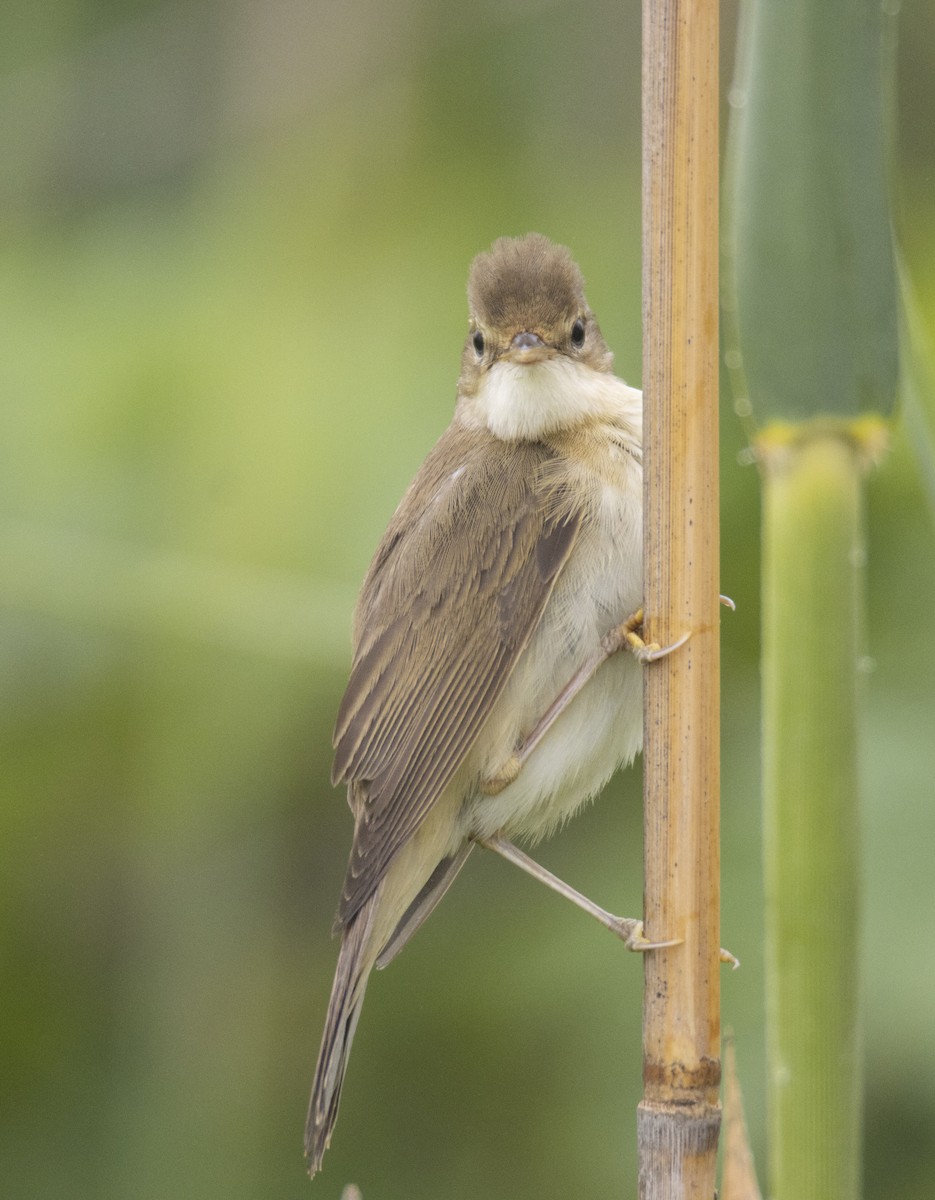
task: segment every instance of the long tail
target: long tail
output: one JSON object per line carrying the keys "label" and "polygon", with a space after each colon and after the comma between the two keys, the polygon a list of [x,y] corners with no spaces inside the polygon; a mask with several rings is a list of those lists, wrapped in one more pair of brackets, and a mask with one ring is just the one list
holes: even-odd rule
{"label": "long tail", "polygon": [[310,1177],[319,1170],[336,1121],[342,1087],[350,1050],[375,954],[370,945],[370,933],[376,896],[365,903],[344,931],[312,1088],[305,1133],[305,1150]]}

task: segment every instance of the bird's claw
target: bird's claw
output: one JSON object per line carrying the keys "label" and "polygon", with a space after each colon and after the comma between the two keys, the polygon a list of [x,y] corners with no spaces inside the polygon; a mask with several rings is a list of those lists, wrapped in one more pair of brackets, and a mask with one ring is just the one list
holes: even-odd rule
{"label": "bird's claw", "polygon": [[[683,939],[679,938],[656,941],[646,938],[642,921],[628,918],[613,918],[610,928],[623,940],[627,949],[634,952],[643,952],[674,947],[683,944]],[[719,961],[737,970],[741,964],[738,958],[722,947],[719,951]]]}
{"label": "bird's claw", "polygon": [[691,636],[690,631],[685,633],[674,642],[664,647],[655,642],[644,642],[642,635],[644,613],[641,607],[611,633],[607,645],[608,651],[625,645],[639,662],[644,664],[657,661],[685,645]]}
{"label": "bird's claw", "polygon": [[637,919],[623,918],[615,918],[611,928],[624,942],[627,949],[634,952],[643,952],[672,947],[681,944],[682,939],[675,939],[659,941],[654,941],[645,937],[643,922]]}
{"label": "bird's claw", "polygon": [[645,663],[655,662],[667,656],[685,645],[691,637],[691,632],[687,631],[671,644],[662,647],[657,643],[642,643],[637,647],[631,645],[631,649],[638,661]]}

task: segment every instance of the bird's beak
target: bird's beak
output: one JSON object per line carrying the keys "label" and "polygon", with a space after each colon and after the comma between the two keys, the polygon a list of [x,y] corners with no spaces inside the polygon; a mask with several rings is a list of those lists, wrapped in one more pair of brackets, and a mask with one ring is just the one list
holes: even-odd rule
{"label": "bird's beak", "polygon": [[506,355],[511,361],[522,364],[530,364],[540,362],[552,356],[552,351],[538,334],[528,331],[521,331],[514,336]]}

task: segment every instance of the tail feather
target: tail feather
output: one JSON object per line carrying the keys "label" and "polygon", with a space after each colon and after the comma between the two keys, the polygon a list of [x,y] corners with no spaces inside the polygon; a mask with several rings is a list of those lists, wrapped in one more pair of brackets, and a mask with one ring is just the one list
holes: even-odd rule
{"label": "tail feather", "polygon": [[341,1092],[350,1050],[360,1013],[369,976],[375,956],[370,947],[370,930],[376,897],[371,897],[358,912],[344,932],[313,1083],[305,1132],[305,1150],[309,1172],[312,1177],[319,1169],[337,1118]]}
{"label": "tail feather", "polygon": [[473,841],[465,841],[458,851],[442,859],[402,916],[398,924],[376,959],[376,969],[383,969],[398,954],[439,903],[453,882],[474,846]]}

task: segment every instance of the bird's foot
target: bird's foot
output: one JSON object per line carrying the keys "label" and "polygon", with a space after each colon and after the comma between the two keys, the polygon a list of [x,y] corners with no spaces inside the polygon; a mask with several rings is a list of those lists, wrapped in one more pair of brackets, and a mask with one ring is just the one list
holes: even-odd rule
{"label": "bird's foot", "polygon": [[686,644],[691,635],[689,630],[674,642],[664,647],[655,642],[646,642],[643,637],[643,627],[644,613],[641,607],[621,624],[613,629],[604,639],[603,647],[608,657],[619,650],[627,648],[640,663],[653,662],[667,656]]}
{"label": "bird's foot", "polygon": [[[682,944],[682,939],[675,939],[656,941],[646,938],[642,922],[636,919],[612,917],[605,924],[623,940],[627,949],[636,952],[641,952],[678,946]],[[741,962],[729,951],[721,947],[719,954],[720,962],[730,966],[735,970],[739,968]]]}
{"label": "bird's foot", "polygon": [[643,921],[636,919],[617,917],[612,917],[606,925],[622,939],[627,949],[634,952],[641,952],[672,947],[682,944],[682,939],[673,939],[658,941],[653,941],[645,936]]}

